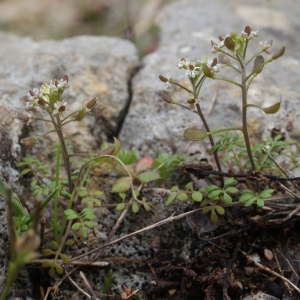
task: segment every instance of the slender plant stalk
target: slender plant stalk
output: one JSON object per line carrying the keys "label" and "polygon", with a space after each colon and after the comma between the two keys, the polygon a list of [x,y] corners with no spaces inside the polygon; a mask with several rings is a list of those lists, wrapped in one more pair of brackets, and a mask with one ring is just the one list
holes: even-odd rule
{"label": "slender plant stalk", "polygon": [[54,197],[54,208],[52,225],[53,227],[53,231],[54,237],[56,242],[59,243],[58,234],[58,207],[59,189],[59,178],[60,160],[60,155],[61,151],[60,149],[60,145],[59,145],[57,150],[56,167],[56,171],[55,186],[57,190]]}
{"label": "slender plant stalk", "polygon": [[57,135],[58,135],[61,147],[61,152],[63,156],[63,159],[68,180],[68,185],[69,193],[71,194],[73,190],[73,185],[71,177],[71,171],[69,157],[65,141],[63,136],[62,127],[60,119],[59,114],[57,114],[56,119]]}
{"label": "slender plant stalk", "polygon": [[[210,132],[210,130],[205,118],[203,114],[199,104],[197,102],[196,106],[198,113],[200,117],[207,132]],[[219,159],[215,150],[213,153],[217,167],[219,171],[223,171],[222,170]],[[215,144],[213,138],[210,134],[209,137],[208,135],[212,148]]]}
{"label": "slender plant stalk", "polygon": [[244,139],[251,167],[252,170],[255,170],[255,165],[253,157],[251,150],[250,140],[249,137],[247,125],[247,96],[246,77],[246,72],[243,59],[239,58],[239,62],[240,60],[242,80],[241,84],[242,98],[242,122]]}

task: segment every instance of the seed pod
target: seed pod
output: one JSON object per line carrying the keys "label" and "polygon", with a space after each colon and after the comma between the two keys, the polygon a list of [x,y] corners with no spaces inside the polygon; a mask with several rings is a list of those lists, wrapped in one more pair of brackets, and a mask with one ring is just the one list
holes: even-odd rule
{"label": "seed pod", "polygon": [[272,56],[272,60],[274,60],[282,56],[285,52],[285,45],[283,45],[283,47],[276,53]]}
{"label": "seed pod", "polygon": [[27,137],[22,139],[21,138],[21,143],[25,145],[23,146],[29,147],[33,147],[35,145],[36,141],[36,139],[32,137]]}

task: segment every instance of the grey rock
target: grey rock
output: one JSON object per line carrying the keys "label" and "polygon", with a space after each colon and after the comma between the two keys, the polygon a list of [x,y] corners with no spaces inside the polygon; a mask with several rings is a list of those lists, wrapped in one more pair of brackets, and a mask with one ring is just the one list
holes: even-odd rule
{"label": "grey rock", "polygon": [[[133,97],[130,109],[121,132],[120,137],[126,147],[136,148],[144,152],[155,154],[159,152],[182,153],[188,141],[183,137],[184,129],[191,127],[200,127],[202,123],[197,115],[179,107],[164,103],[161,96],[164,84],[158,79],[158,75],[166,76],[169,71],[174,80],[189,87],[189,83],[182,70],[178,70],[176,66],[179,58],[186,57],[192,61],[201,60],[203,55],[214,57],[210,52],[212,40],[218,41],[218,36],[224,36],[232,31],[241,32],[247,24],[255,30],[259,29],[260,36],[250,43],[250,53],[254,54],[258,49],[258,42],[273,39],[272,53],[277,52],[286,43],[286,52],[283,57],[265,66],[264,70],[253,82],[249,91],[249,102],[266,107],[280,101],[282,106],[278,114],[272,115],[267,115],[256,109],[248,109],[248,114],[251,138],[258,139],[270,134],[269,130],[275,127],[284,129],[288,122],[292,121],[296,129],[299,125],[299,111],[298,107],[299,89],[299,73],[295,67],[298,63],[299,44],[300,40],[298,33],[300,22],[296,15],[298,4],[291,0],[266,2],[256,1],[226,1],[218,0],[209,2],[202,0],[182,0],[166,7],[156,19],[161,31],[159,47],[155,52],[144,58],[144,66],[136,75],[133,82]],[[216,102],[208,118],[210,128],[221,126],[226,127],[241,124],[241,94],[239,88],[224,82],[207,79],[200,94],[201,105],[205,115],[215,92],[218,92]],[[189,94],[173,86],[170,93],[175,100],[182,103],[189,98]],[[220,71],[218,75],[226,74],[226,69]]]}
{"label": "grey rock", "polygon": [[[19,173],[14,166],[23,156],[33,154],[44,161],[48,159],[52,144],[58,140],[55,134],[48,135],[41,141],[37,142],[34,148],[26,149],[20,146],[20,139],[27,136],[37,136],[49,130],[48,125],[37,121],[28,126],[16,117],[16,113],[25,111],[25,103],[22,97],[35,87],[39,88],[42,83],[48,83],[55,78],[60,79],[67,73],[73,86],[68,90],[64,99],[71,105],[71,109],[80,108],[85,100],[97,97],[98,101],[96,108],[77,126],[70,124],[66,125],[65,130],[66,137],[70,138],[77,152],[95,151],[103,141],[117,136],[131,98],[130,83],[132,75],[139,64],[137,52],[133,44],[125,40],[115,38],[83,36],[66,39],[62,41],[50,41],[35,42],[30,38],[23,38],[3,32],[0,35],[0,138],[1,145],[0,154],[0,180],[8,183],[19,195],[23,192],[19,182]],[[0,291],[4,282],[6,268],[8,261],[8,237],[5,204],[4,199],[0,198],[0,241],[1,245],[0,262],[1,266],[0,275]],[[31,208],[34,203],[29,203]]]}
{"label": "grey rock", "polygon": [[[93,114],[84,118],[81,126],[75,126],[71,123],[65,126],[67,136],[75,143],[77,150],[83,152],[99,146],[103,140],[110,139],[118,134],[121,125],[130,100],[130,79],[139,62],[135,46],[128,41],[115,38],[83,36],[57,41],[46,40],[38,43],[28,38],[21,38],[5,33],[0,33],[0,70],[1,78],[0,118],[3,125],[9,128],[12,133],[13,144],[18,144],[21,136],[30,135],[34,136],[43,133],[48,128],[39,122],[34,122],[31,126],[27,127],[15,117],[15,113],[25,111],[23,97],[29,90],[55,79],[67,74],[72,85],[64,97],[71,109],[80,108],[85,100],[97,97],[98,102]],[[39,150],[39,146],[46,148],[55,141],[56,135],[52,134],[43,139],[42,145],[37,144],[35,148]]]}

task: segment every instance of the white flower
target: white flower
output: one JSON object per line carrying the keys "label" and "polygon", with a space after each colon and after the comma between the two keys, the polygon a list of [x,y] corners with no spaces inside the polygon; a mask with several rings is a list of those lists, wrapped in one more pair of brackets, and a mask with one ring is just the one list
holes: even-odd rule
{"label": "white flower", "polygon": [[67,110],[68,110],[67,102],[65,101],[56,101],[58,102],[54,103],[55,110],[53,110],[52,114],[54,115],[59,113],[61,116],[62,117],[64,118],[63,112]]}
{"label": "white flower", "polygon": [[181,58],[178,63],[177,66],[179,69],[187,69],[190,64],[190,62],[188,58]]}
{"label": "white flower", "polygon": [[172,78],[170,75],[169,71],[167,74],[167,77],[165,77],[169,80],[166,82],[165,83],[165,90],[169,90],[171,86]]}
{"label": "white flower", "polygon": [[196,63],[190,63],[188,66],[188,67],[185,74],[186,76],[194,78],[198,75],[200,74],[200,67],[196,67],[195,64]]}
{"label": "white flower", "polygon": [[268,50],[272,45],[273,40],[271,40],[269,41],[259,42],[259,45],[265,53],[269,55],[270,53],[271,55],[271,51]]}
{"label": "white flower", "polygon": [[249,26],[246,26],[244,30],[241,32],[242,36],[246,37],[249,40],[253,38],[253,37],[257,37],[259,36],[258,33],[259,30],[255,31],[253,31],[253,28]]}

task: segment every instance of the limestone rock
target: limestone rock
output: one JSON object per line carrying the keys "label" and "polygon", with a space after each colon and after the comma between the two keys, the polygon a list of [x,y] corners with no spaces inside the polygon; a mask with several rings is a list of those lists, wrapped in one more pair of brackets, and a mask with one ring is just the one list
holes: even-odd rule
{"label": "limestone rock", "polygon": [[[218,36],[224,36],[232,31],[241,32],[247,24],[255,30],[259,29],[260,36],[249,45],[249,53],[255,54],[259,49],[258,42],[273,39],[272,53],[277,52],[284,43],[287,50],[283,57],[265,66],[264,70],[253,82],[249,91],[249,102],[266,107],[282,100],[280,112],[274,115],[265,115],[262,111],[252,108],[248,110],[251,138],[259,139],[270,134],[269,130],[276,126],[284,130],[289,121],[293,122],[295,128],[299,127],[299,116],[298,101],[300,88],[299,83],[299,73],[294,66],[298,65],[297,53],[300,40],[297,30],[299,26],[299,20],[296,15],[297,7],[293,1],[282,2],[278,1],[266,2],[256,1],[227,1],[217,0],[209,3],[203,0],[182,0],[166,7],[157,17],[157,23],[161,31],[159,47],[155,52],[145,57],[143,67],[134,78],[133,85],[133,100],[120,136],[125,145],[155,154],[159,152],[182,153],[188,141],[183,138],[184,129],[191,127],[200,127],[202,123],[197,115],[181,108],[163,102],[162,97],[163,83],[158,79],[158,75],[166,76],[169,71],[175,81],[189,86],[189,81],[182,70],[178,70],[176,66],[179,58],[186,57],[192,61],[201,60],[203,55],[214,57],[210,52],[212,40],[218,41]],[[239,88],[224,82],[207,79],[204,83],[200,97],[201,105],[205,114],[216,91],[217,93],[216,102],[208,118],[210,129],[219,126],[227,127],[241,124],[241,94]],[[171,93],[174,100],[182,103],[189,98],[189,94],[172,86]],[[219,71],[218,75],[226,75],[227,69]]]}

